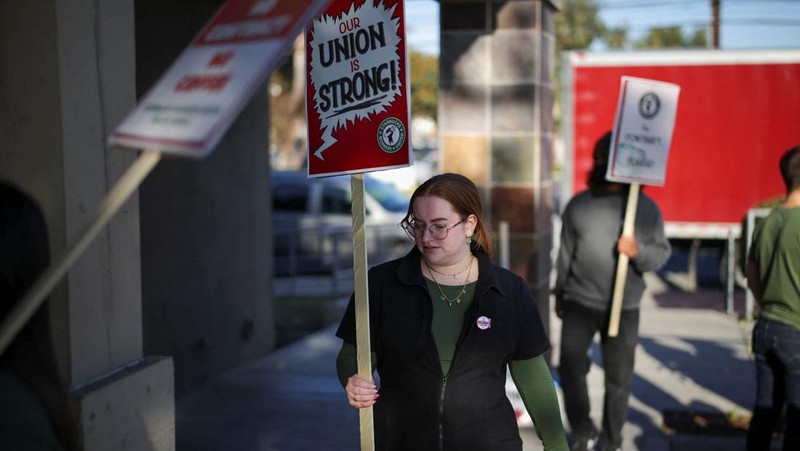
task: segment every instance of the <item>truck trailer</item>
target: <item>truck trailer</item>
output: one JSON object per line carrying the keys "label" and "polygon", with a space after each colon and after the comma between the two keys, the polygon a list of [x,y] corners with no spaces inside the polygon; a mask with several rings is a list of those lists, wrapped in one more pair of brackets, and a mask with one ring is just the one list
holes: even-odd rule
{"label": "truck trailer", "polygon": [[[664,187],[643,186],[643,192],[655,200],[662,210],[667,237],[680,245],[690,242],[696,250],[701,241],[726,249],[721,243],[742,237],[744,220],[751,208],[762,206],[786,194],[778,169],[778,160],[784,151],[800,144],[800,49],[786,50],[676,50],[605,52],[571,51],[562,55],[564,168],[560,197],[563,202],[586,187],[587,174],[592,166],[592,151],[595,141],[613,127],[622,75],[674,83],[681,87]],[[723,251],[720,256],[725,260],[729,254]],[[720,268],[728,267],[723,260]]]}

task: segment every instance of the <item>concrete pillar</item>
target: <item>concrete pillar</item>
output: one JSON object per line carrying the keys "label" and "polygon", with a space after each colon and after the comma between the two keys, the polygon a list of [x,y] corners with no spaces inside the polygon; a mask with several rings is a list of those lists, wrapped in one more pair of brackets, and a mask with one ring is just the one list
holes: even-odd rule
{"label": "concrete pillar", "polygon": [[546,323],[549,317],[549,279],[551,268],[553,193],[552,163],[553,159],[554,47],[556,3],[546,0],[440,0],[441,36],[439,121],[443,171],[462,173],[472,179],[483,192],[492,225],[496,230],[500,221],[508,221],[510,230],[510,269],[527,279]]}
{"label": "concrete pillar", "polygon": [[[268,94],[266,85],[260,88],[212,154],[204,160],[168,159],[161,162],[141,188],[142,279],[145,353],[173,356],[175,363],[175,386],[177,396],[229,369],[265,355],[275,346],[275,331],[272,310],[272,263]],[[161,0],[136,0],[137,86],[141,96],[172,63],[223,2],[183,0],[165,2]]]}
{"label": "concrete pillar", "polygon": [[[136,156],[134,152],[108,148],[105,138],[135,103],[133,1],[101,2],[82,0],[31,2],[11,0],[0,3],[0,94],[0,175],[22,187],[40,203],[48,220],[53,254],[57,255],[74,243],[91,223],[100,202]],[[89,450],[143,449],[169,450],[174,448],[174,408],[171,359],[143,357],[142,346],[141,286],[138,195],[133,196],[82,256],[50,297],[54,340],[63,380],[69,387],[79,431],[74,448]],[[156,426],[143,419],[162,418]]]}

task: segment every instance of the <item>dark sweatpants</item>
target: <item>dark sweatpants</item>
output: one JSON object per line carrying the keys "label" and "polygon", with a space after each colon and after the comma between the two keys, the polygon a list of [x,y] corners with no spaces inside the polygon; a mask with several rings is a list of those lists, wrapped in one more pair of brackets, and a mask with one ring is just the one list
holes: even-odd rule
{"label": "dark sweatpants", "polygon": [[608,337],[608,312],[588,308],[574,302],[564,301],[560,347],[559,373],[566,412],[574,438],[586,438],[594,435],[595,428],[590,417],[590,405],[586,377],[591,365],[589,351],[595,334],[599,332],[601,339],[602,365],[604,369],[605,385],[602,427],[600,442],[602,449],[618,449],[622,442],[621,434],[626,418],[634,366],[635,349],[638,342],[639,310],[622,311],[618,336]]}

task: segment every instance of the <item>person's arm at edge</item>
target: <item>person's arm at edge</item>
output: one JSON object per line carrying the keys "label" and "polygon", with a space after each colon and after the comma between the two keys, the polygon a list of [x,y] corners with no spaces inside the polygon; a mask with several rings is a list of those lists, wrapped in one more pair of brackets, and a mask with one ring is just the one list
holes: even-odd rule
{"label": "person's arm at edge", "polygon": [[562,318],[563,314],[563,309],[562,305],[563,299],[563,286],[566,282],[568,275],[575,241],[574,237],[574,233],[569,215],[570,210],[569,205],[562,216],[562,222],[559,245],[559,249],[556,264],[556,281],[554,290],[555,302],[554,310],[558,318]]}
{"label": "person's arm at edge", "polygon": [[756,226],[752,236],[752,240],[746,256],[745,270],[746,284],[757,302],[761,303],[765,287],[760,274],[757,249],[759,249],[762,238],[763,227]]}
{"label": "person's arm at edge", "polygon": [[763,294],[763,286],[761,282],[758,269],[756,264],[753,260],[748,260],[746,264],[745,275],[746,273],[747,285],[751,291],[756,301],[760,302],[762,298]]}
{"label": "person's arm at edge", "polygon": [[540,439],[546,451],[568,451],[569,449],[561,417],[561,413],[558,399],[551,374],[543,355],[539,355],[530,359],[512,361],[509,366],[512,378],[535,425],[537,435]]}

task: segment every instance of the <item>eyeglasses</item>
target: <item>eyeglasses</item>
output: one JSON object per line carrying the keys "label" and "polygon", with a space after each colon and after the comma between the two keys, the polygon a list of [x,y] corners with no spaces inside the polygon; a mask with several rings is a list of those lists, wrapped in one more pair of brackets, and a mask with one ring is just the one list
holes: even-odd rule
{"label": "eyeglasses", "polygon": [[447,238],[450,230],[463,222],[463,219],[449,227],[444,224],[436,223],[426,227],[424,224],[413,221],[404,226],[405,231],[414,239],[423,237],[426,230],[430,233],[433,238],[437,240],[443,240]]}

